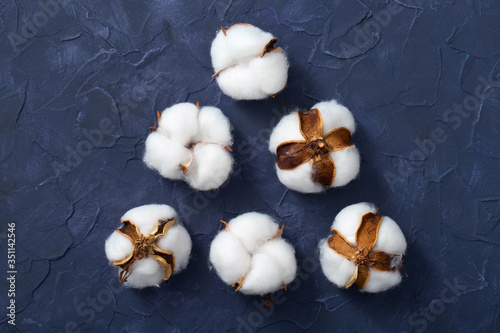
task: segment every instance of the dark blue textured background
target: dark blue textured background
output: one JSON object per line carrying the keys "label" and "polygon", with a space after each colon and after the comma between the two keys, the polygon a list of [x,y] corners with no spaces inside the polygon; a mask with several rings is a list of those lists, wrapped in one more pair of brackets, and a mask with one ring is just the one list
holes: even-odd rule
{"label": "dark blue textured background", "polygon": [[[71,0],[50,6],[27,0],[1,0],[0,7],[0,156],[1,268],[6,272],[6,223],[16,222],[17,248],[17,331],[24,332],[216,332],[234,331],[285,332],[309,330],[315,332],[499,332],[500,221],[500,2],[493,0],[399,0],[395,2],[362,0],[259,1],[228,0],[150,1],[105,1]],[[359,127],[353,139],[362,155],[361,175],[346,187],[317,195],[303,195],[286,189],[276,178],[272,155],[266,150],[269,131],[281,115],[295,107],[310,108],[316,101],[336,98],[353,112]],[[235,172],[219,192],[195,192],[184,183],[164,180],[141,161],[149,126],[155,123],[155,111],[185,101],[220,107],[233,123]],[[374,202],[400,225],[409,243],[405,267],[409,274],[399,287],[383,294],[367,295],[355,290],[339,290],[325,279],[316,259],[318,240],[327,236],[334,216],[346,205],[362,201]],[[284,235],[295,247],[301,273],[271,312],[263,311],[257,298],[243,296],[221,282],[208,265],[209,244],[222,225],[218,222],[252,210],[267,213],[286,225]],[[119,224],[119,217],[130,208],[147,203],[168,203],[178,211],[193,238],[192,257],[187,269],[159,289],[131,290],[121,288],[104,254],[104,240]],[[238,22],[249,22],[275,34],[290,58],[288,89],[272,100],[236,102],[221,93],[213,78],[209,50],[217,29]],[[5,316],[7,282],[1,278],[0,332],[12,330]],[[71,153],[83,148],[84,156]]]}

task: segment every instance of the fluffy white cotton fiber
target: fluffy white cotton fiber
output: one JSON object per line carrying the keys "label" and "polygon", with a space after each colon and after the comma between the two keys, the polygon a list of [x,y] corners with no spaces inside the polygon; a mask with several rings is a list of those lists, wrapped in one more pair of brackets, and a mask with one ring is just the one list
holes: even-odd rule
{"label": "fluffy white cotton fiber", "polygon": [[216,236],[211,245],[210,254],[210,261],[220,277],[226,284],[233,285],[237,284],[242,293],[252,295],[264,295],[280,289],[295,278],[297,267],[293,247],[281,237],[281,231],[276,223],[268,215],[252,212],[238,216],[230,221],[225,229]]}
{"label": "fluffy white cotton fiber", "polygon": [[282,48],[272,46],[277,41],[273,35],[249,24],[239,23],[225,29],[221,29],[212,43],[211,52],[212,64],[214,69],[217,82],[223,92],[234,99],[241,100],[254,100],[263,99],[276,94],[285,88],[287,79],[288,65],[287,57]]}
{"label": "fluffy white cotton fiber", "polygon": [[198,190],[209,190],[219,188],[227,179],[232,169],[233,161],[229,152],[232,141],[229,122],[220,109],[213,107],[204,107],[200,109],[197,105],[190,103],[180,103],[164,110],[161,114],[157,128],[146,139],[144,161],[147,166],[158,171],[163,177],[176,180],[180,179],[184,180],[192,187]]}
{"label": "fluffy white cotton fiber", "polygon": [[[335,173],[332,184],[329,187],[313,181],[312,177],[313,169],[311,165],[310,160],[292,170],[281,170],[276,163],[276,169],[279,180],[286,186],[296,191],[307,193],[314,193],[321,192],[328,188],[344,186],[357,177],[360,167],[360,156],[356,147],[353,145],[344,149],[329,152],[334,164],[335,169]],[[311,108],[320,111],[323,124],[323,134],[325,135],[332,130],[343,127],[350,131],[350,135],[354,134],[356,128],[354,118],[351,112],[345,107],[339,104],[334,100],[318,103]],[[299,123],[298,110],[283,117],[275,127],[270,137],[269,149],[273,154],[277,154],[277,149],[280,144],[288,141],[295,140],[301,141],[305,139],[301,132]]]}
{"label": "fluffy white cotton fiber", "polygon": [[[159,220],[164,220],[175,219],[175,222],[165,235],[157,239],[155,245],[160,249],[164,251],[172,252],[175,259],[173,274],[180,273],[187,265],[189,260],[192,244],[191,239],[187,231],[183,226],[179,224],[176,212],[169,205],[154,204],[136,207],[126,212],[121,219],[123,221],[130,221],[136,225],[138,230],[142,235],[146,236],[152,233],[156,227]],[[135,288],[142,288],[152,286],[158,287],[165,277],[164,271],[160,263],[150,257],[146,257],[139,260],[134,261],[130,269],[130,274],[124,285]],[[105,250],[108,260],[112,262],[117,262],[125,259],[133,253],[134,249],[134,245],[129,238],[115,230],[107,239],[105,245]],[[119,267],[117,271],[122,271]]]}
{"label": "fluffy white cotton fiber", "polygon": [[[399,226],[390,218],[384,216],[380,224],[378,235],[375,245],[371,251],[381,251],[391,255],[392,259],[391,265],[395,268],[393,271],[379,271],[369,266],[369,279],[364,287],[361,291],[374,293],[381,292],[396,286],[401,282],[401,273],[397,269],[400,265],[407,246],[406,240]],[[355,272],[356,268],[356,264],[352,261],[342,256],[331,248],[328,243],[328,239],[324,239],[319,242],[321,266],[327,279],[339,287],[344,288]],[[331,227],[339,232],[351,244],[357,246],[356,241],[356,233],[361,222],[363,215],[370,213],[376,214],[377,210],[374,205],[367,203],[359,203],[344,208],[336,217]]]}

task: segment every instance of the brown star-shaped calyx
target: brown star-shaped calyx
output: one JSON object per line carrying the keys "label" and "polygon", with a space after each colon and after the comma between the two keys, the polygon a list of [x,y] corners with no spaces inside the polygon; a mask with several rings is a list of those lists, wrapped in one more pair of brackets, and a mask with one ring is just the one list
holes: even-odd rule
{"label": "brown star-shaped calyx", "polygon": [[329,153],[333,151],[342,150],[354,145],[351,141],[351,133],[346,127],[340,127],[332,130],[326,134],[323,134],[323,121],[319,109],[313,109],[306,113],[298,110],[298,114],[300,131],[305,140],[293,140],[284,142],[278,145],[277,150],[277,165],[282,170],[293,170],[310,160],[312,171],[312,181],[329,188],[333,183],[336,171],[335,165]]}
{"label": "brown star-shaped calyx", "polygon": [[175,259],[172,252],[162,250],[156,246],[156,241],[165,234],[175,221],[173,218],[168,220],[159,220],[153,231],[148,235],[144,235],[140,233],[136,225],[132,222],[127,220],[122,222],[122,227],[116,231],[128,238],[134,245],[134,250],[128,257],[120,261],[114,261],[113,264],[120,267],[122,270],[119,276],[119,281],[122,283],[126,282],[131,273],[131,267],[134,262],[144,258],[149,257],[157,261],[163,268],[165,275],[164,281],[167,281],[170,277],[173,271],[175,264]]}
{"label": "brown star-shaped calyx", "polygon": [[355,245],[351,244],[343,235],[336,230],[332,229],[333,234],[328,240],[329,247],[341,256],[353,262],[356,266],[355,272],[347,282],[346,288],[349,288],[352,284],[356,284],[359,289],[363,289],[368,281],[370,276],[370,267],[378,271],[389,272],[394,272],[397,268],[393,266],[393,260],[397,255],[388,254],[382,251],[371,251],[376,243],[381,222],[384,217],[370,212],[362,216],[361,222],[356,232],[355,239]]}

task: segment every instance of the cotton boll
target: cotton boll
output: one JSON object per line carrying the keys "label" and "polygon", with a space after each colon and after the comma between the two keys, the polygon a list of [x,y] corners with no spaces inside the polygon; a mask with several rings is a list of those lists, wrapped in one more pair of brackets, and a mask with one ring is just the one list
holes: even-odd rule
{"label": "cotton boll", "polygon": [[231,285],[238,281],[250,271],[251,256],[234,235],[228,232],[220,232],[212,242],[210,250],[210,261],[216,270],[221,279],[227,284]]}
{"label": "cotton boll", "polygon": [[162,112],[158,127],[157,132],[162,134],[168,138],[184,146],[188,144],[196,134],[198,129],[197,127],[198,121],[197,119],[199,110],[197,106],[191,103],[180,103],[166,109]]}
{"label": "cotton boll", "polygon": [[255,212],[249,212],[241,215],[233,219],[228,225],[229,231],[238,238],[247,251],[254,252],[263,245],[263,243],[272,238],[278,232],[279,228],[277,224],[267,215]]}
{"label": "cotton boll", "polygon": [[297,267],[293,247],[282,238],[277,224],[269,216],[253,212],[241,215],[235,218],[228,223],[225,229],[216,236],[211,245],[210,260],[217,273],[224,282],[231,285],[236,283],[239,291],[245,294],[260,295],[267,294],[282,288],[284,284],[290,283],[295,278]]}
{"label": "cotton boll", "polygon": [[145,154],[143,159],[147,166],[152,169],[158,170],[163,177],[171,179],[183,179],[183,173],[180,165],[189,163],[191,159],[192,154],[189,149],[172,140],[169,139],[158,132],[152,132],[145,141]]}
{"label": "cotton boll", "polygon": [[[306,135],[301,127],[299,117],[299,111],[292,112],[281,119],[270,134],[269,149],[273,154],[277,154],[279,146],[289,141],[299,142],[303,149],[310,151],[313,157],[302,164],[294,167],[280,167],[277,162],[276,167],[279,180],[286,186],[293,190],[305,193],[318,193],[332,187],[343,187],[358,176],[360,167],[360,157],[359,152],[346,135],[341,148],[328,145],[325,136],[333,130],[341,131],[341,128],[347,128],[352,134],[355,129],[355,121],[350,111],[332,99],[331,101],[317,103],[311,110],[318,109],[322,119],[318,121],[321,134]],[[326,157],[327,152],[332,159],[334,172],[329,173],[334,180],[322,182],[313,179],[315,172],[312,167],[311,162],[313,158],[319,158],[331,164]],[[317,148],[319,143],[325,147],[321,149]],[[323,127],[321,132],[321,123]]]}
{"label": "cotton boll", "polygon": [[[173,266],[173,274],[180,272],[188,263],[192,245],[190,237],[186,229],[176,221],[177,215],[174,209],[167,205],[152,204],[136,207],[126,212],[121,218],[125,223],[120,226],[120,231],[114,231],[107,239],[105,245],[105,252],[109,261],[113,263],[120,273],[120,281],[133,288],[142,288],[150,286],[157,286],[166,279],[164,266],[150,254],[161,256],[159,250],[170,252],[173,257],[173,262],[167,257],[163,258],[167,263],[171,262]],[[174,219],[173,225],[166,225],[167,229],[157,228],[161,220],[162,223]],[[138,237],[137,232],[143,236]],[[163,230],[164,235],[159,232]]]}
{"label": "cotton boll", "polygon": [[145,258],[138,261],[134,262],[131,269],[133,272],[124,284],[128,287],[136,288],[140,289],[151,286],[158,287],[164,278],[164,273],[162,268],[160,264],[156,261],[150,258]]}
{"label": "cotton boll", "polygon": [[232,169],[233,161],[228,151],[221,146],[213,144],[197,144],[193,150],[193,162],[185,176],[188,183],[194,188],[201,190],[209,190],[220,187],[227,179]]}
{"label": "cotton boll", "polygon": [[261,57],[252,59],[249,64],[249,68],[261,90],[268,95],[274,95],[281,91],[286,84],[287,80],[288,64],[287,58],[284,52],[277,50],[274,52],[268,53]]}
{"label": "cotton boll", "polygon": [[[401,273],[396,269],[401,264],[402,258],[406,249],[406,240],[400,228],[391,218],[385,217],[381,217],[380,225],[379,227],[375,245],[369,252],[381,251],[389,255],[392,259],[390,270],[384,271],[376,270],[368,265],[370,273],[369,278],[364,287],[360,290],[364,292],[379,292],[384,291],[398,285],[401,281]],[[328,239],[322,239],[319,244],[320,250],[320,260],[323,271],[328,280],[340,287],[345,287],[355,272],[356,265],[353,260],[346,259],[328,245]],[[370,213],[377,215],[377,210],[374,205],[367,203],[359,203],[344,208],[336,217],[331,227],[342,235],[347,241],[360,250],[367,250],[360,247],[356,242],[356,234],[365,214]]]}
{"label": "cotton boll", "polygon": [[183,226],[179,225],[175,225],[162,237],[158,240],[157,245],[162,250],[171,252],[175,253],[175,262],[174,273],[177,273],[181,271],[187,266],[189,259],[191,251],[192,246],[192,242],[190,237],[187,231]]}
{"label": "cotton boll", "polygon": [[288,74],[288,61],[283,49],[273,47],[277,39],[271,34],[249,24],[240,23],[219,31],[211,46],[211,57],[217,83],[225,94],[237,100],[252,100],[263,99],[278,93],[285,88]]}
{"label": "cotton boll", "polygon": [[229,146],[232,142],[229,121],[219,109],[214,107],[203,107],[200,111],[198,105],[187,103],[181,103],[166,109],[159,117],[159,124],[157,128],[152,127],[153,132],[147,138],[145,144],[144,162],[148,167],[156,170],[165,178],[176,180],[185,180],[192,187],[198,190],[207,190],[216,189],[226,181],[231,171],[233,163]]}
{"label": "cotton boll", "polygon": [[230,146],[232,143],[232,138],[230,132],[230,124],[228,118],[222,113],[220,109],[213,107],[203,107],[200,111],[198,117],[198,132],[196,136],[196,141],[212,142],[222,145]]}
{"label": "cotton boll", "polygon": [[217,82],[222,91],[227,95],[237,100],[255,100],[267,98],[269,95],[261,89],[254,75],[247,64],[241,64],[241,65],[225,68],[216,78]]}
{"label": "cotton boll", "polygon": [[282,287],[283,273],[281,266],[277,260],[268,254],[259,252],[253,255],[251,265],[251,269],[245,278],[240,289],[241,293],[252,295],[261,295],[270,293],[279,289]]}

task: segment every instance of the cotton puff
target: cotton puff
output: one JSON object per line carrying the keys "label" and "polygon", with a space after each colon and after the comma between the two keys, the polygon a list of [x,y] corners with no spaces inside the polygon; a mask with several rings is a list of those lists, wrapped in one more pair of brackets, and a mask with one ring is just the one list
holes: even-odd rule
{"label": "cotton puff", "polygon": [[[286,186],[296,191],[307,193],[317,193],[332,187],[340,187],[345,185],[357,177],[360,167],[360,156],[356,147],[353,145],[345,149],[329,152],[335,166],[335,176],[331,186],[324,186],[312,180],[312,169],[310,161],[307,162],[292,170],[281,170],[276,163],[276,169],[279,180]],[[331,101],[321,102],[313,106],[312,109],[318,109],[321,115],[323,123],[323,134],[326,134],[332,130],[342,127],[348,128],[352,136],[356,129],[354,117],[351,112],[345,107],[339,104],[334,100]],[[298,111],[294,111],[281,119],[272,132],[269,143],[269,150],[276,155],[278,146],[282,143],[288,141],[295,140],[304,141],[305,139],[300,130],[299,123]]]}
{"label": "cotton puff", "polygon": [[[320,254],[320,260],[323,271],[327,279],[339,287],[344,288],[355,271],[355,264],[351,261],[341,256],[328,246],[328,239],[324,239],[319,242]],[[393,256],[392,266],[396,267],[400,266],[404,254],[406,250],[407,244],[404,236],[401,230],[394,220],[385,216],[381,222],[376,243],[371,251],[382,251]],[[376,213],[377,209],[373,204],[365,203],[358,203],[346,207],[338,213],[331,227],[339,232],[351,244],[356,245],[355,235],[363,216],[368,213]],[[369,267],[370,275],[368,281],[365,286],[361,291],[366,292],[375,293],[384,291],[394,287],[400,283],[402,278],[401,273],[397,269],[393,271],[379,271]]]}
{"label": "cotton puff", "polygon": [[[136,225],[140,233],[145,236],[151,234],[156,226],[159,220],[166,220],[175,219],[174,223],[164,236],[158,238],[155,244],[158,248],[165,251],[172,252],[175,259],[175,264],[172,274],[176,274],[183,270],[187,265],[189,260],[192,244],[191,239],[187,231],[178,221],[177,215],[173,208],[167,205],[157,204],[138,206],[126,212],[121,219],[123,221],[130,221]],[[164,281],[165,275],[164,271],[160,263],[150,257],[146,257],[134,262],[130,269],[130,274],[124,285],[134,288],[143,288],[151,286],[159,287],[160,283]],[[133,253],[134,249],[134,245],[129,238],[118,232],[114,231],[107,239],[105,245],[105,252],[107,257],[110,262],[115,262],[123,260]],[[120,273],[121,268],[115,266]]]}
{"label": "cotton puff", "polygon": [[146,138],[144,161],[149,168],[157,170],[163,177],[175,180],[184,180],[195,189],[204,191],[219,188],[227,179],[232,169],[233,160],[229,152],[232,141],[229,122],[220,109],[213,107],[204,107],[200,109],[197,105],[190,103],[180,103],[164,110],[159,116],[158,127]]}
{"label": "cotton puff", "polygon": [[281,231],[276,223],[267,215],[254,212],[250,212],[239,216],[230,221],[225,229],[218,234],[212,242],[210,250],[210,261],[219,276],[228,285],[238,285],[238,290],[247,295],[264,295],[275,291],[292,282],[296,274],[297,266],[293,247],[281,237]]}
{"label": "cotton puff", "polygon": [[211,56],[217,82],[222,91],[227,95],[237,100],[258,100],[273,96],[285,88],[289,67],[286,55],[283,48],[273,46],[277,40],[273,35],[249,24],[239,23],[226,29],[222,28],[218,33],[211,46]]}

